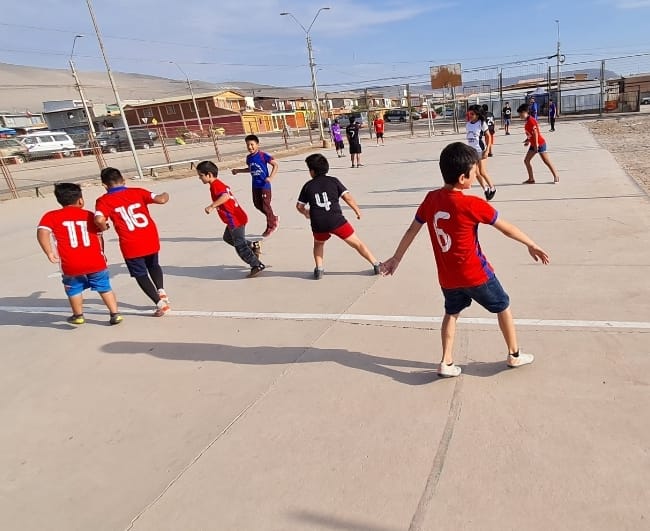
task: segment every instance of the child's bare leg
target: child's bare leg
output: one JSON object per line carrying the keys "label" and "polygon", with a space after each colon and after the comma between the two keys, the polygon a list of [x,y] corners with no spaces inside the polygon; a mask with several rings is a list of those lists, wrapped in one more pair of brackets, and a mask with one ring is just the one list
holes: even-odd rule
{"label": "child's bare leg", "polygon": [[498,319],[498,323],[508,348],[509,354],[515,354],[519,350],[514,322],[510,308],[507,309],[497,314]]}
{"label": "child's bare leg", "polygon": [[485,182],[486,182],[490,189],[495,187],[487,171],[487,162],[483,159],[482,158],[479,162],[479,173]]}
{"label": "child's bare leg", "polygon": [[71,308],[73,315],[83,315],[83,294],[78,294],[80,295],[76,295],[68,297]]}
{"label": "child's bare leg", "polygon": [[540,156],[545,165],[548,167],[552,174],[554,178],[554,182],[559,182],[559,177],[556,170],[551,161],[547,153],[540,153]]}
{"label": "child's bare leg", "polygon": [[532,165],[531,162],[532,158],[535,156],[536,152],[534,151],[528,151],[524,159],[524,164],[526,168],[528,175],[528,179],[526,182],[530,183],[534,183],[535,182],[534,178]]}
{"label": "child's bare leg", "polygon": [[442,321],[441,330],[442,348],[443,350],[441,363],[449,365],[453,363],[453,346],[456,328],[456,324],[459,314],[450,315],[446,313]]}
{"label": "child's bare leg", "polygon": [[317,269],[323,269],[324,255],[324,248],[325,242],[314,240],[313,253],[315,264]]}
{"label": "child's bare leg", "polygon": [[116,298],[113,292],[109,290],[109,292],[100,293],[100,296],[111,314],[115,314],[118,313],[118,306]]}
{"label": "child's bare leg", "polygon": [[352,247],[372,265],[379,263],[364,243],[360,240],[356,234],[351,235],[351,236],[344,240],[346,243]]}

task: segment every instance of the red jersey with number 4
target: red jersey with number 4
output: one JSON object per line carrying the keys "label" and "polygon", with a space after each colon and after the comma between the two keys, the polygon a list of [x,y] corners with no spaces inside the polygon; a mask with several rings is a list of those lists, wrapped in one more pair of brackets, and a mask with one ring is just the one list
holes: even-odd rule
{"label": "red jersey with number 4", "polygon": [[102,216],[111,220],[119,238],[120,248],[125,259],[139,258],[157,253],[160,249],[160,244],[158,230],[148,210],[148,205],[152,203],[156,194],[141,188],[116,187],[111,189],[105,194],[97,199],[95,216]]}
{"label": "red jersey with number 4", "polygon": [[480,223],[495,224],[499,213],[483,199],[460,192],[442,188],[428,193],[418,210],[415,219],[422,224],[427,224],[431,239],[441,287],[448,289],[474,287],[483,284],[494,276],[493,268],[483,254],[478,239],[478,227]]}
{"label": "red jersey with number 4", "polygon": [[[531,147],[538,147],[546,144],[546,142],[540,131],[538,121],[530,115],[526,121],[524,127],[526,136],[529,142]],[[538,144],[535,143],[535,130],[537,131]]]}
{"label": "red jersey with number 4", "polygon": [[61,270],[65,276],[76,276],[99,272],[107,268],[107,264],[103,252],[99,232],[94,222],[94,213],[78,207],[68,206],[63,208],[44,214],[39,223],[38,228],[50,231],[55,242],[60,260]]}
{"label": "red jersey with number 4", "polygon": [[228,201],[217,207],[217,212],[222,221],[230,228],[233,229],[244,225],[249,221],[246,213],[236,200],[229,187],[223,182],[216,178],[210,185],[210,189],[212,200],[215,201],[226,193],[229,197]]}

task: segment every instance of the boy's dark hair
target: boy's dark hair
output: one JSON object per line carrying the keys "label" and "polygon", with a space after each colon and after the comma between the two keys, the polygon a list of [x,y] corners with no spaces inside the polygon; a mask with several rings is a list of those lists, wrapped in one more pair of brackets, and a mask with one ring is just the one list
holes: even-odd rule
{"label": "boy's dark hair", "polygon": [[259,144],[259,139],[256,135],[252,134],[250,134],[245,137],[245,142],[247,143],[251,141],[253,141],[258,144]]}
{"label": "boy's dark hair", "polygon": [[517,110],[518,113],[527,112],[529,112],[529,105],[524,103],[519,106]]}
{"label": "boy's dark hair", "polygon": [[102,170],[100,176],[103,184],[110,187],[122,184],[125,181],[121,173],[118,169],[111,167],[107,167]]}
{"label": "boy's dark hair", "polygon": [[308,169],[314,172],[315,176],[323,176],[327,174],[329,170],[329,163],[325,156],[321,154],[317,153],[308,156],[305,160]]}
{"label": "boy's dark hair", "polygon": [[482,106],[482,110],[487,113],[489,110],[489,108],[487,104],[483,104]]}
{"label": "boy's dark hair", "polygon": [[211,174],[215,177],[219,176],[218,175],[218,167],[211,161],[203,161],[196,165],[196,170],[203,175]]}
{"label": "boy's dark hair", "polygon": [[455,142],[446,146],[441,153],[439,163],[444,182],[451,185],[457,184],[461,175],[469,176],[470,171],[473,166],[478,163],[480,157],[477,151],[473,148],[461,142]]}
{"label": "boy's dark hair", "polygon": [[80,185],[73,183],[59,183],[54,185],[54,194],[59,204],[63,207],[73,205],[80,199],[82,198],[82,191]]}

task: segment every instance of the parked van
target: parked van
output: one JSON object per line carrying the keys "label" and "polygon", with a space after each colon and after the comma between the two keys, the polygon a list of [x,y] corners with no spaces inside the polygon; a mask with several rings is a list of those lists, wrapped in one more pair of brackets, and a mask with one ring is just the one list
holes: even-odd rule
{"label": "parked van", "polygon": [[[113,153],[130,149],[127,135],[125,129],[109,129],[101,132],[97,134],[97,140],[103,152]],[[154,146],[154,141],[148,129],[130,129],[134,144],[136,149],[148,149]]]}
{"label": "parked van", "polygon": [[29,153],[28,158],[32,159],[51,156],[55,153],[62,153],[65,157],[70,156],[75,147],[74,143],[70,136],[64,132],[58,132],[47,131],[24,135],[18,138],[26,147]]}
{"label": "parked van", "polygon": [[29,152],[25,145],[15,139],[9,138],[7,139],[0,139],[0,157],[4,158],[15,157],[19,163],[26,162],[29,157]]}
{"label": "parked van", "polygon": [[408,111],[401,109],[391,109],[384,114],[384,118],[386,122],[406,122],[408,118]]}

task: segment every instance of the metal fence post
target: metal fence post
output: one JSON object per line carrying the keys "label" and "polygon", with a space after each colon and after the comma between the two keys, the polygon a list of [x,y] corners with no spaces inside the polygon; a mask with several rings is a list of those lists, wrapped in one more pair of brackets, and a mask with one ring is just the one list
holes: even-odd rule
{"label": "metal fence post", "polygon": [[5,162],[4,158],[0,157],[0,167],[1,165],[3,175],[7,184],[7,186],[13,198],[16,199],[19,197],[15,183],[12,177],[9,169]]}
{"label": "metal fence post", "polygon": [[210,134],[213,144],[217,158],[217,161],[222,161],[222,159],[219,148],[217,139],[217,135],[214,128],[210,128]]}

